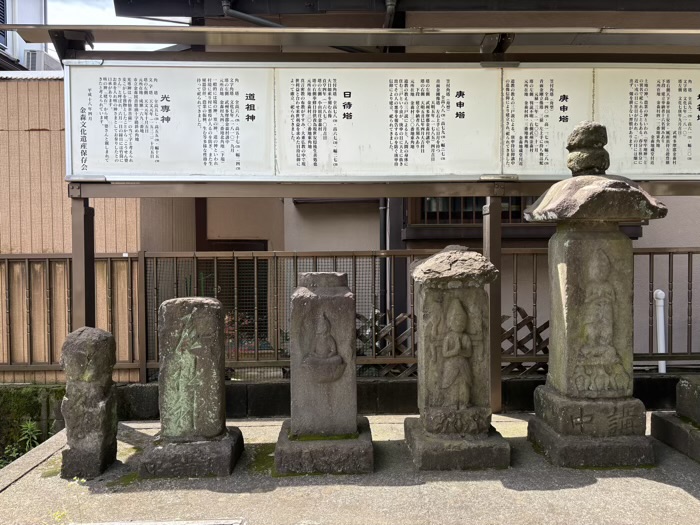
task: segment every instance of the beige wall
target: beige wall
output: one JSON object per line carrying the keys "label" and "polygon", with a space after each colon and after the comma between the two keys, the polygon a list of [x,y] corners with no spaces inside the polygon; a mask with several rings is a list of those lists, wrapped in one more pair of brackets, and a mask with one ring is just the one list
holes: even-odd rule
{"label": "beige wall", "polygon": [[207,202],[207,235],[209,239],[254,240],[268,240],[268,250],[285,251],[285,225],[284,206],[282,200],[277,198],[210,198]]}
{"label": "beige wall", "polygon": [[661,197],[660,200],[670,209],[666,218],[652,221],[647,225],[643,227],[643,236],[634,242],[634,247],[700,247],[700,197]]}
{"label": "beige wall", "polygon": [[322,251],[379,250],[379,218],[378,203],[293,204],[292,199],[285,199],[284,210],[285,234],[285,251]]}
{"label": "beige wall", "polygon": [[192,251],[196,249],[195,198],[142,198],[140,206],[141,212],[141,249],[148,251]]}

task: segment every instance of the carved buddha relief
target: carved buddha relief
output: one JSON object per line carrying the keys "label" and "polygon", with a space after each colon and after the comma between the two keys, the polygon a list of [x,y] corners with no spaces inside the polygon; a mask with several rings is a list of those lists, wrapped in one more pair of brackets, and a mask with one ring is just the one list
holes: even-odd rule
{"label": "carved buddha relief", "polygon": [[579,392],[593,391],[597,392],[614,391],[624,391],[629,385],[630,377],[623,367],[619,354],[614,345],[615,313],[617,297],[614,288],[610,282],[611,264],[609,257],[603,250],[598,249],[587,269],[585,280],[585,296],[583,308],[583,343],[579,351],[575,373],[575,383]]}
{"label": "carved buddha relief", "polygon": [[346,364],[337,351],[337,344],[334,338],[331,334],[331,323],[326,314],[322,312],[315,318],[313,333],[309,347],[309,352],[304,358],[302,362],[304,367],[310,370],[315,381],[321,383],[327,383],[337,381],[342,375],[345,370]]}

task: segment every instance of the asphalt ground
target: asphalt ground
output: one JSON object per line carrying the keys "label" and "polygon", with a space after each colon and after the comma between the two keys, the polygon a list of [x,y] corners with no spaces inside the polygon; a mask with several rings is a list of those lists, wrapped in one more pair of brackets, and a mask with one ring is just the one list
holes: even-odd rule
{"label": "asphalt ground", "polygon": [[327,475],[274,477],[269,468],[282,419],[229,421],[241,428],[247,447],[231,477],[222,478],[142,480],[137,475],[139,461],[158,429],[158,422],[120,424],[118,462],[96,480],[64,480],[59,477],[61,449],[65,446],[65,434],[61,432],[0,472],[0,524],[65,525],[72,523],[179,523],[215,525],[219,523],[312,525],[373,524],[486,524],[647,525],[700,524],[700,464],[653,439],[658,466],[641,469],[568,469],[551,466],[526,440],[527,415],[494,416],[494,425],[512,445],[512,468],[503,470],[423,472],[416,470],[403,439],[403,416],[369,416],[375,445],[375,473],[368,475]]}

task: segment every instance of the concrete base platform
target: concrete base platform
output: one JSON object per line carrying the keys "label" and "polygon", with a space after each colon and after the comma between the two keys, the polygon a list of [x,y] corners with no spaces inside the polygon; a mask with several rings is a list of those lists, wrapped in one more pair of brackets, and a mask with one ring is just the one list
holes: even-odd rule
{"label": "concrete base platform", "polygon": [[510,467],[510,444],[491,426],[487,435],[471,437],[452,437],[428,433],[419,418],[405,418],[404,427],[405,439],[412,453],[414,464],[421,470],[471,470],[495,468],[503,469]]}
{"label": "concrete base platform", "polygon": [[276,473],[281,475],[292,474],[312,474],[316,473],[331,474],[361,474],[374,472],[374,450],[369,422],[366,417],[358,417],[358,437],[353,439],[291,440],[289,436],[291,423],[289,419],[284,421],[278,438],[274,456]]}
{"label": "concrete base platform", "polygon": [[655,438],[688,456],[694,460],[700,462],[700,428],[692,424],[681,419],[678,415],[671,413],[653,413],[651,416],[651,435]]}
{"label": "concrete base platform", "polygon": [[227,427],[227,431],[221,438],[212,440],[189,442],[171,442],[158,445],[146,452],[139,469],[139,473],[142,478],[169,477],[188,478],[214,476],[226,476],[230,475],[244,448],[243,435],[237,427]]}
{"label": "concrete base platform", "polygon": [[623,436],[603,437],[573,436],[559,434],[540,418],[536,416],[530,420],[528,427],[528,439],[541,449],[545,456],[552,464],[563,467],[577,468],[596,467],[636,467],[649,466],[655,463],[654,452],[650,440],[645,436]]}

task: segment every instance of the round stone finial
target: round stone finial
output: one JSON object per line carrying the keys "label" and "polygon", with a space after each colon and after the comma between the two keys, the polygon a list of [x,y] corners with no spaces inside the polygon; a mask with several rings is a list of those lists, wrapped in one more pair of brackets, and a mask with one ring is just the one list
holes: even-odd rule
{"label": "round stone finial", "polygon": [[604,175],[610,164],[609,154],[604,148],[608,141],[606,127],[597,122],[585,121],[577,125],[569,136],[566,147],[569,152],[567,166],[571,171],[573,176],[586,175]]}
{"label": "round stone finial", "polygon": [[481,286],[489,283],[496,279],[499,271],[484,256],[476,252],[470,251],[464,246],[451,245],[436,254],[414,265],[412,269],[412,275],[415,280],[422,283],[438,287],[452,283],[463,282],[465,286]]}

